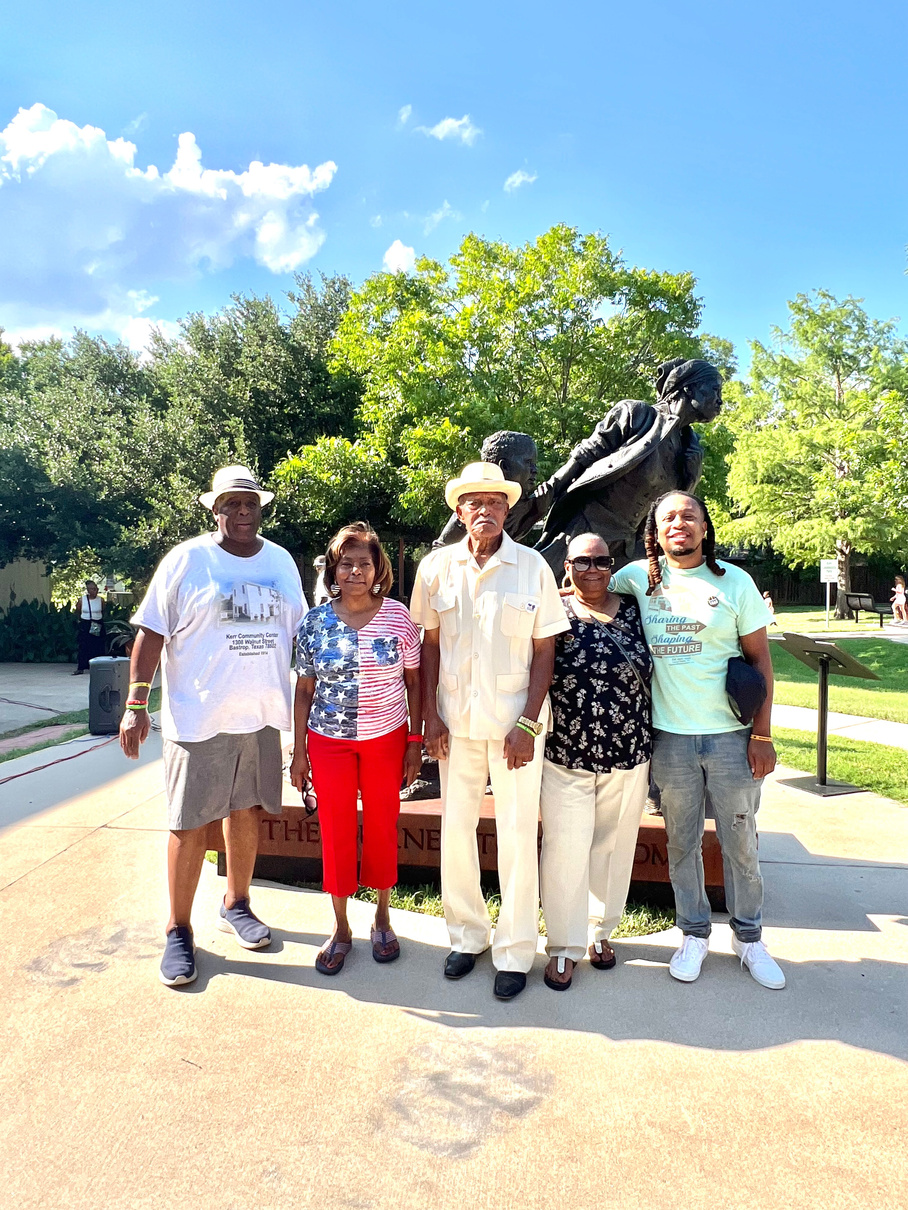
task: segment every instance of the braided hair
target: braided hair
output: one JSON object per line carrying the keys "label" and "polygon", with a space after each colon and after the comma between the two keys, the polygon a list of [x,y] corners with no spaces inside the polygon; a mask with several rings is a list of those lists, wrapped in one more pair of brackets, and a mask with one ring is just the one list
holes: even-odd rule
{"label": "braided hair", "polygon": [[660,586],[662,581],[662,572],[659,557],[660,548],[657,537],[656,515],[659,507],[668,497],[675,495],[683,495],[697,504],[701,511],[706,525],[706,532],[703,543],[704,561],[711,572],[718,577],[724,576],[725,570],[718,565],[715,554],[715,534],[714,527],[705,502],[691,493],[673,491],[664,494],[651,505],[645,523],[644,538],[645,550],[648,563],[648,577],[649,585],[646,595],[651,597]]}

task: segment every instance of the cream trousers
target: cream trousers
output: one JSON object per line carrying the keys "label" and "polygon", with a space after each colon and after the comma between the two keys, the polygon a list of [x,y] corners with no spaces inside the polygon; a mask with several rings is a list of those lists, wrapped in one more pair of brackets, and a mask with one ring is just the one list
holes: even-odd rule
{"label": "cream trousers", "polygon": [[476,832],[488,777],[494,794],[501,904],[492,947],[492,959],[495,969],[528,973],[534,961],[538,935],[538,819],[545,735],[536,738],[533,762],[518,770],[509,770],[502,756],[503,740],[476,740],[450,735],[448,759],[439,761],[442,802],[441,868],[443,905],[453,951],[477,954],[489,947],[492,926],[482,892]]}
{"label": "cream trousers", "polygon": [[649,785],[649,761],[630,770],[614,770],[605,774],[570,769],[544,760],[541,796],[543,832],[540,879],[549,955],[578,961],[586,954],[588,925],[593,925],[593,940],[607,940],[621,918],[629,887],[640,821]]}

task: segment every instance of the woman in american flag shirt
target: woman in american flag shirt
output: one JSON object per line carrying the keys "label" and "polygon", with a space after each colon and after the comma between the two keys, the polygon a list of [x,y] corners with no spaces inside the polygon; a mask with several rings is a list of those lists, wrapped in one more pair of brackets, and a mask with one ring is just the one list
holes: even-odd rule
{"label": "woman in american flag shirt", "polygon": [[[295,744],[290,779],[301,792],[310,773],[319,805],[324,890],[332,895],[336,929],[316,959],[316,969],[327,976],[339,973],[353,945],[346,900],[363,884],[379,892],[372,937],[372,956],[380,963],[399,958],[400,946],[390,924],[389,899],[397,878],[397,829],[400,783],[413,784],[422,762],[421,706],[419,683],[420,642],[418,632],[405,606],[387,596],[393,581],[391,564],[374,531],[362,521],[341,528],[328,546],[324,576],[331,599],[308,612],[297,637],[297,684],[294,713]],[[357,793],[362,799],[363,827],[361,863],[357,871]]]}

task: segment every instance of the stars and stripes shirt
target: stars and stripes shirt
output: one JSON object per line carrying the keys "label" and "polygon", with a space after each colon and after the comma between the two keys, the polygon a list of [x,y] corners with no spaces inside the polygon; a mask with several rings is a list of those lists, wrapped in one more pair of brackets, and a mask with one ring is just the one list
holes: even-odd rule
{"label": "stars and stripes shirt", "polygon": [[419,634],[406,607],[397,601],[386,598],[374,618],[359,630],[348,626],[338,618],[330,602],[310,610],[298,632],[296,668],[299,676],[316,679],[316,686],[308,723],[310,729],[327,738],[361,740],[376,738],[395,730],[407,721],[407,709],[404,668],[418,668],[420,660]]}

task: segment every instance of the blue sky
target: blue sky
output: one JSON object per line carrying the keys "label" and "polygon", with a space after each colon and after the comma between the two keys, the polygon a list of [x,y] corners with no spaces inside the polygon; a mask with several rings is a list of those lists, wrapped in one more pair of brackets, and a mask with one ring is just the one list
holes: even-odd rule
{"label": "blue sky", "polygon": [[237,290],[280,295],[292,285],[292,269],[347,273],[356,283],[384,265],[406,265],[409,250],[446,260],[468,230],[513,242],[529,241],[558,221],[607,233],[632,265],[695,273],[705,302],[704,329],[732,339],[745,361],[747,339],[767,339],[772,323],[785,324],[785,299],[817,287],[862,297],[874,317],[908,316],[905,60],[908,8],[892,0],[804,2],[587,4],[491,3],[370,5],[194,3],[72,5],[40,0],[5,23],[0,51],[0,325],[14,336],[71,330],[75,324],[142,344],[151,321],[169,325],[191,310],[216,310]]}

